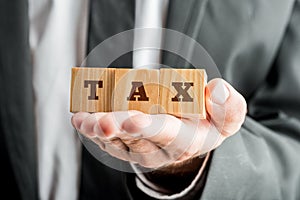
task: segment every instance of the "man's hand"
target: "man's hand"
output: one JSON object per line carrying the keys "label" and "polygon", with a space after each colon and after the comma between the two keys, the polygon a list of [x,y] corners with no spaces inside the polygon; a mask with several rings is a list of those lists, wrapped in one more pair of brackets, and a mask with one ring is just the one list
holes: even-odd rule
{"label": "man's hand", "polygon": [[195,119],[178,118],[174,116],[166,114],[149,115],[138,111],[134,111],[103,113],[95,113],[91,114],[82,112],[74,114],[72,121],[73,126],[82,134],[98,144],[100,148],[113,156],[123,160],[139,164],[144,167],[157,169],[164,167],[169,168],[173,166],[175,167],[184,163],[188,163],[195,158],[208,152],[216,148],[228,137],[236,133],[240,128],[245,118],[246,112],[246,103],[243,97],[230,85],[222,79],[214,79],[207,84],[205,92],[206,99],[207,119],[203,120]]}

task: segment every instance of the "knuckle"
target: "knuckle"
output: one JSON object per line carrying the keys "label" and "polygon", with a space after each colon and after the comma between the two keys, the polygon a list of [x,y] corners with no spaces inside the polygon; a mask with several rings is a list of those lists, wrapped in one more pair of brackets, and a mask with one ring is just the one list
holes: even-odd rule
{"label": "knuckle", "polygon": [[113,147],[117,150],[123,150],[127,151],[128,149],[128,148],[120,139],[116,138],[115,138],[111,140],[111,143]]}
{"label": "knuckle", "polygon": [[140,148],[141,144],[140,146],[139,141],[138,139],[123,139],[123,142],[127,145],[131,147],[138,148]]}

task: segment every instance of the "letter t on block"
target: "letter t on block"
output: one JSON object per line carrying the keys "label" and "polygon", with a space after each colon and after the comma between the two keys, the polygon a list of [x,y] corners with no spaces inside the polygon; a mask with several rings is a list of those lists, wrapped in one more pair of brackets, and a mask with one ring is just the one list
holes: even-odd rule
{"label": "letter t on block", "polygon": [[115,69],[107,68],[72,68],[71,92],[71,96],[70,111],[73,112],[77,112],[81,111],[88,112],[108,112],[112,110],[112,99],[111,99],[114,86],[114,75]]}
{"label": "letter t on block", "polygon": [[160,69],[160,109],[159,113],[166,113],[174,115],[180,117],[195,117],[203,119],[206,118],[205,103],[205,94],[204,96],[206,82],[207,78],[206,73],[204,69]]}
{"label": "letter t on block", "polygon": [[141,111],[145,113],[156,114],[158,113],[159,93],[159,70],[151,69],[116,69],[115,74],[115,88],[113,97],[114,99],[114,111],[118,111],[137,110]]}

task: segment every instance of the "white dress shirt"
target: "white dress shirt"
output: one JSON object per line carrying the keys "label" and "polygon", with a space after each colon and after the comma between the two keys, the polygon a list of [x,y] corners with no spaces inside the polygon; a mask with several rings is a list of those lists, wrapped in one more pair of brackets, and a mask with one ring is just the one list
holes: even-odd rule
{"label": "white dress shirt", "polygon": [[71,114],[69,111],[70,77],[70,70],[72,66],[80,65],[85,55],[88,12],[88,0],[29,0],[29,6],[30,28],[30,43],[32,52],[33,64],[33,84],[35,95],[35,108],[37,129],[38,155],[38,169],[39,193],[42,200],[54,199],[63,200],[74,200],[78,198],[79,178],[81,158],[80,142],[70,122]]}
{"label": "white dress shirt", "polygon": [[[69,111],[69,98],[70,70],[72,66],[80,66],[85,54],[87,38],[88,10],[88,0],[29,0],[30,34],[30,43],[33,61],[33,84],[36,100],[35,104],[36,124],[38,148],[38,163],[39,193],[42,200],[52,199],[65,200],[74,200],[78,198],[81,156],[80,142],[70,122],[71,114]],[[136,18],[135,25],[136,28],[163,28],[166,19],[168,6],[168,0],[136,0],[136,7],[135,14]],[[135,169],[139,178],[136,179],[138,188],[149,195],[157,198],[168,199],[185,195],[193,188],[203,169],[203,166],[194,181],[190,186],[180,193],[169,196],[159,192],[159,188],[147,181],[145,177]],[[133,53],[133,66],[137,68],[154,63],[160,63],[160,51],[154,50],[141,50]],[[146,39],[162,41],[162,36],[143,35],[134,39],[135,43]]]}

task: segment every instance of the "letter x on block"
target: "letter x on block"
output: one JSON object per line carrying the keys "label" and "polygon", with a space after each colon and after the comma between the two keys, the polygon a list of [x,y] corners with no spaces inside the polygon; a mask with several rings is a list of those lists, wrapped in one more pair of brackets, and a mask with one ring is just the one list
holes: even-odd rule
{"label": "letter x on block", "polygon": [[189,117],[206,118],[204,93],[207,77],[204,69],[160,69],[160,113],[166,113],[181,117]]}

